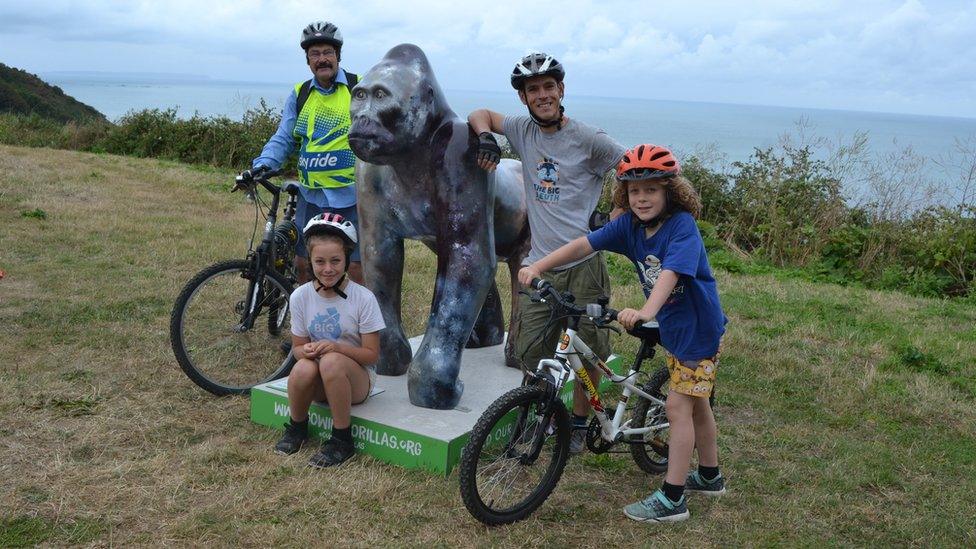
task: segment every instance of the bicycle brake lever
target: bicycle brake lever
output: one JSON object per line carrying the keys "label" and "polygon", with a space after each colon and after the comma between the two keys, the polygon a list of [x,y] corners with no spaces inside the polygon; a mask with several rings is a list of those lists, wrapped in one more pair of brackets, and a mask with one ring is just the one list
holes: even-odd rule
{"label": "bicycle brake lever", "polygon": [[593,318],[593,324],[599,328],[611,330],[618,334],[622,334],[621,329],[617,327],[610,324],[611,320],[606,320],[602,317],[598,318]]}
{"label": "bicycle brake lever", "polygon": [[541,303],[545,303],[546,301],[539,292],[529,292],[521,288],[518,292],[520,294],[529,297],[532,302]]}

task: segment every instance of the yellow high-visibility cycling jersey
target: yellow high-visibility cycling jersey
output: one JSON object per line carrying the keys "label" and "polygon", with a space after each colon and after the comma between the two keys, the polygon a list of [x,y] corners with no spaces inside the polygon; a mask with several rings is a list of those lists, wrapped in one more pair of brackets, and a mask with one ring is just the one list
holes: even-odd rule
{"label": "yellow high-visibility cycling jersey", "polygon": [[[301,184],[309,189],[335,189],[355,184],[355,156],[349,147],[348,134],[351,123],[350,112],[351,93],[346,85],[336,83],[334,93],[324,94],[313,86],[307,100],[298,114],[293,132],[293,136],[299,144],[298,173]],[[300,93],[303,82],[295,86],[296,97]]]}

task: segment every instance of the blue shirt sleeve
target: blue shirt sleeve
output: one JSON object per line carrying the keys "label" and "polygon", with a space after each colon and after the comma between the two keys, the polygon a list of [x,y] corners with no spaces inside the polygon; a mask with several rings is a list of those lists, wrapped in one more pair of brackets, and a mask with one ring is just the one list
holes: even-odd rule
{"label": "blue shirt sleeve", "polygon": [[588,240],[591,246],[595,250],[606,250],[622,254],[627,256],[627,233],[631,226],[631,213],[627,212],[614,220],[608,223],[598,230],[587,235]]}
{"label": "blue shirt sleeve", "polygon": [[297,118],[296,108],[297,102],[297,95],[293,90],[286,101],[278,129],[265,145],[260,155],[252,161],[252,167],[265,166],[274,170],[279,169],[294,149],[295,143],[293,133]]}
{"label": "blue shirt sleeve", "polygon": [[667,246],[662,263],[662,269],[670,270],[680,275],[696,276],[703,247],[702,239],[694,220],[690,214],[683,212],[674,216],[672,221],[674,224],[668,236]]}

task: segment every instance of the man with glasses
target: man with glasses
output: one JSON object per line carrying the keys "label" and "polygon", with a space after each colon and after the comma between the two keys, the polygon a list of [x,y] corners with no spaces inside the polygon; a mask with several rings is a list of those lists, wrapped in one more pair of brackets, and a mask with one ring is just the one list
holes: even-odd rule
{"label": "man with glasses", "polygon": [[[300,45],[305,52],[306,61],[314,77],[296,85],[286,102],[278,129],[252,163],[252,169],[241,174],[247,180],[259,168],[279,169],[298,144],[299,148],[298,169],[301,188],[295,220],[299,230],[295,263],[300,283],[310,280],[306,248],[301,233],[308,220],[322,212],[337,213],[358,227],[355,180],[355,156],[349,147],[348,132],[350,125],[350,90],[357,84],[358,76],[339,68],[343,38],[338,28],[332,23],[319,21],[309,24],[303,31]],[[362,284],[362,270],[358,244],[350,257],[348,276],[355,281]]]}

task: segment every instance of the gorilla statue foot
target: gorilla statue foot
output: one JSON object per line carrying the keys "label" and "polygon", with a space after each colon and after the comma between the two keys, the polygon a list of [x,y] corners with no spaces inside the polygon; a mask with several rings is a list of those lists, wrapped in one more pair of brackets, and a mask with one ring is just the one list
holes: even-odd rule
{"label": "gorilla statue foot", "polygon": [[[435,409],[452,409],[457,406],[463,392],[463,382],[458,379],[458,370],[460,355],[449,360],[441,353],[431,353],[421,350],[410,366],[408,374],[408,391],[410,402],[416,406]],[[438,361],[435,356],[441,358]]]}
{"label": "gorilla statue foot", "polygon": [[398,376],[406,373],[410,365],[412,355],[412,351],[409,342],[403,334],[389,334],[387,329],[381,332],[380,358],[376,364],[376,372],[380,375]]}

